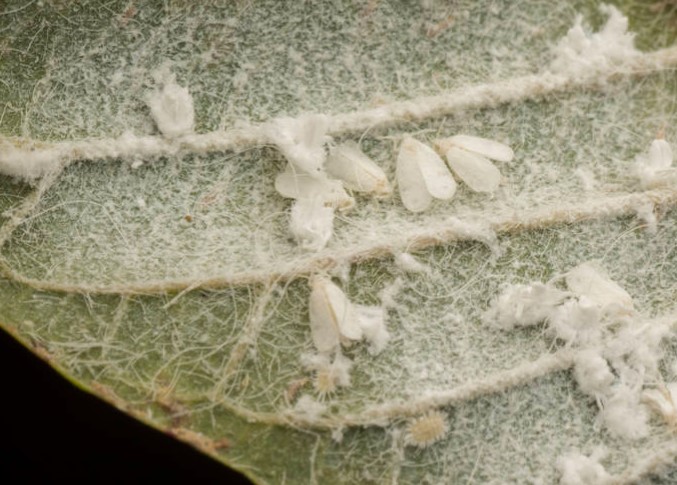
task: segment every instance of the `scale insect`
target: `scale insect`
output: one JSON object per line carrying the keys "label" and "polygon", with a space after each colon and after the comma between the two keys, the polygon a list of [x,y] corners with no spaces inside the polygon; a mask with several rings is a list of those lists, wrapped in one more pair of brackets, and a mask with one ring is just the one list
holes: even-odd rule
{"label": "scale insect", "polygon": [[456,190],[456,183],[443,161],[432,148],[410,137],[405,137],[401,144],[396,163],[396,177],[402,202],[406,208],[412,212],[422,212],[430,206],[433,198],[448,200],[452,198]]}
{"label": "scale insect", "polygon": [[514,157],[514,152],[509,146],[493,140],[467,135],[456,135],[451,137],[434,141],[437,151],[444,155],[451,170],[473,191],[492,193],[498,188],[501,180],[500,172],[490,159],[502,162],[511,162]]}

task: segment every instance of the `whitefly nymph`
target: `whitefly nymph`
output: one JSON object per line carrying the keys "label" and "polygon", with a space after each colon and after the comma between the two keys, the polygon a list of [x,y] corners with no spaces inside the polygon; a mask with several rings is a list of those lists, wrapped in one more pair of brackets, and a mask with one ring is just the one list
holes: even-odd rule
{"label": "whitefly nymph", "polygon": [[421,448],[425,448],[441,440],[449,432],[449,426],[447,420],[446,415],[437,410],[432,410],[421,416],[413,419],[407,424],[405,435],[405,444]]}

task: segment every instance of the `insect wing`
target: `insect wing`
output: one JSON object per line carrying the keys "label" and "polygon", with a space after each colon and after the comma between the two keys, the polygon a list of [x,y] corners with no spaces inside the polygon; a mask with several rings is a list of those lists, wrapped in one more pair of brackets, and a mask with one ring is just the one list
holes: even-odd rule
{"label": "insect wing", "polygon": [[404,206],[411,212],[422,212],[428,208],[432,200],[432,196],[428,190],[422,175],[414,153],[411,149],[407,149],[403,142],[399,152],[396,164],[396,178],[401,199]]}
{"label": "insect wing", "polygon": [[312,288],[309,303],[310,322],[312,338],[319,352],[331,351],[339,345],[341,337],[351,340],[360,340],[362,336],[362,331],[353,307],[343,291],[339,288],[326,277],[316,276],[311,281]]}
{"label": "insect wing", "polygon": [[311,282],[312,289],[309,299],[309,313],[312,341],[319,352],[328,352],[332,351],[340,345],[340,337],[339,330],[335,315],[330,305],[326,291],[320,279],[313,279]]}
{"label": "insect wing", "polygon": [[663,139],[656,139],[651,144],[649,151],[649,165],[656,170],[663,170],[671,167],[673,160],[673,155],[671,147],[669,143]]}
{"label": "insect wing", "polygon": [[434,150],[428,146],[416,140],[409,138],[404,141],[402,145],[406,144],[406,150],[414,154],[415,159],[419,167],[420,172],[428,191],[432,197],[445,200],[452,198],[456,190],[456,183],[444,162]]}
{"label": "insect wing", "polygon": [[339,332],[341,336],[351,340],[360,340],[362,337],[362,329],[359,323],[354,307],[345,294],[340,288],[327,279],[324,289],[329,304],[335,317]]}
{"label": "insect wing", "polygon": [[333,148],[325,164],[326,169],[329,174],[343,181],[346,188],[357,191],[364,192],[372,192],[378,195],[384,196],[391,193],[391,188],[386,176],[382,169],[361,151],[356,143],[352,142],[347,142],[343,144]]}
{"label": "insect wing", "polygon": [[345,209],[352,207],[355,201],[345,191],[340,181],[323,178],[314,177],[302,172],[294,172],[289,165],[285,171],[277,175],[275,182],[275,188],[279,194],[284,197],[296,199],[314,199],[319,198],[324,202],[336,208]]}
{"label": "insect wing", "polygon": [[600,272],[592,265],[588,263],[583,263],[568,272],[565,279],[568,287],[571,291],[579,295],[584,295],[596,304],[603,308],[616,308],[627,312],[631,312],[633,308],[633,302],[631,297],[622,287]]}
{"label": "insect wing", "polygon": [[490,160],[483,156],[455,147],[451,147],[446,153],[447,162],[454,173],[474,191],[479,192],[493,192],[498,188],[501,178],[500,172]]}
{"label": "insect wing", "polygon": [[493,160],[504,162],[509,162],[513,160],[514,156],[513,150],[508,146],[502,143],[489,139],[467,135],[456,135],[442,141],[442,143],[446,143],[448,148],[454,146],[483,156]]}

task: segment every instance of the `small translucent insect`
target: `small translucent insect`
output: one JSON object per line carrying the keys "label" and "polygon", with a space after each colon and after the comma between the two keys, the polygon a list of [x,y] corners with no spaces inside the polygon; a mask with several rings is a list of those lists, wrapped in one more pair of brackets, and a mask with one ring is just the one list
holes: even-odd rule
{"label": "small translucent insect", "polygon": [[310,280],[311,291],[309,299],[309,310],[311,334],[315,346],[319,352],[331,352],[339,348],[340,344],[348,345],[353,341],[362,340],[363,334],[354,307],[343,291],[326,276],[314,275]]}
{"label": "small translucent insect", "polygon": [[467,135],[458,135],[435,141],[436,149],[445,156],[448,164],[454,173],[474,191],[479,192],[493,192],[498,188],[501,178],[500,171],[489,159],[504,162],[510,162],[514,157],[514,152],[509,146],[493,140]]}
{"label": "small translucent insect", "polygon": [[311,251],[318,251],[324,248],[332,236],[333,232],[334,209],[330,207],[326,207],[320,198],[302,199],[296,200],[292,206],[290,217],[290,231],[301,248]]}
{"label": "small translucent insect", "polygon": [[443,161],[430,147],[410,137],[406,137],[401,144],[397,160],[396,175],[400,196],[405,207],[412,212],[421,212],[427,209],[434,198],[445,200],[451,199],[456,191],[456,183]]}
{"label": "small translucent insect", "polygon": [[356,142],[348,141],[331,149],[325,165],[326,171],[333,177],[342,180],[347,189],[361,192],[372,193],[383,198],[391,194],[392,189],[383,170],[377,164],[361,151]]}
{"label": "small translucent insect", "polygon": [[632,315],[634,311],[633,301],[630,295],[619,285],[613,281],[600,270],[590,263],[586,262],[570,270],[565,276],[566,284],[571,291],[579,296],[584,296],[602,309],[602,313],[620,316],[623,315]]}
{"label": "small translucent insect", "polygon": [[194,132],[194,112],[193,99],[187,88],[181,86],[176,83],[173,74],[163,86],[161,90],[158,90],[148,96],[147,103],[150,109],[152,117],[161,133],[167,137],[174,137]]}
{"label": "small translucent insect", "polygon": [[324,177],[324,170],[323,165],[326,159],[325,144],[329,139],[326,134],[329,121],[325,115],[312,114],[302,116],[298,118],[281,118],[267,124],[265,130],[268,137],[277,147],[289,162],[298,171],[303,172],[312,177]]}
{"label": "small translucent insect", "polygon": [[673,153],[670,145],[665,139],[655,139],[651,144],[648,153],[638,156],[636,170],[641,183],[643,187],[648,188],[658,187],[674,179],[674,170],[672,169],[673,157]]}
{"label": "small translucent insect", "polygon": [[406,427],[405,444],[416,446],[421,448],[425,448],[441,440],[449,432],[449,426],[445,415],[439,411],[434,410],[412,420]]}
{"label": "small translucent insect", "polygon": [[340,210],[347,210],[353,207],[355,203],[354,199],[346,193],[340,180],[327,179],[326,175],[319,177],[312,176],[304,172],[297,170],[290,164],[286,167],[285,171],[279,174],[275,180],[275,187],[278,193],[284,197],[295,199],[319,199],[325,204]]}

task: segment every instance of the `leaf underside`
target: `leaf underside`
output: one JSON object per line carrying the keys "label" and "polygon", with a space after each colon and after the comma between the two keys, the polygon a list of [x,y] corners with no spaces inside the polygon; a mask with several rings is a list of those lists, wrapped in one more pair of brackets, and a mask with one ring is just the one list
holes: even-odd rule
{"label": "leaf underside", "polygon": [[[209,154],[187,153],[150,160],[82,160],[71,164],[37,197],[35,187],[0,175],[1,250],[0,321],[9,330],[76,383],[147,422],[189,442],[262,483],[551,483],[557,480],[556,457],[570,451],[607,447],[606,469],[619,476],[676,439],[658,420],[652,421],[650,436],[633,442],[614,437],[599,425],[597,404],[579,390],[567,365],[494,391],[475,393],[438,406],[450,422],[448,434],[428,448],[406,447],[401,438],[409,420],[420,413],[406,404],[426,395],[466,388],[555,353],[563,346],[537,326],[508,332],[487,326],[480,317],[505,284],[547,280],[583,262],[596,259],[633,298],[637,311],[648,319],[674,314],[677,283],[677,215],[673,188],[655,208],[658,230],[650,232],[633,207],[598,211],[577,221],[566,217],[566,207],[601,205],[642,191],[630,168],[658,133],[677,141],[677,84],[671,69],[511,103],[335,136],[335,141],[354,140],[394,181],[398,142],[405,133],[431,145],[433,140],[463,133],[509,142],[516,160],[497,164],[504,179],[495,195],[474,193],[461,183],[452,201],[435,200],[423,214],[406,212],[398,195],[382,200],[356,193],[357,207],[337,217],[331,242],[319,255],[300,250],[288,233],[290,201],[276,194],[273,181],[287,161],[270,145]],[[594,1],[419,2],[396,1],[280,2],[69,2],[9,2],[0,18],[0,135],[54,141],[116,137],[124,133],[157,134],[145,101],[159,69],[169,69],[194,97],[198,133],[310,112],[336,114],[537,73],[551,61],[551,48],[582,14],[595,29],[604,22]],[[308,320],[309,274],[329,268],[353,303],[386,306],[390,341],[383,352],[373,356],[362,343],[344,351],[353,362],[351,386],[321,397],[299,356],[314,353]],[[632,2],[618,2],[643,52],[672,46],[677,24],[674,2]],[[392,257],[445,228],[450,219],[497,222],[498,247],[472,237],[414,245],[414,255],[428,270],[407,274]],[[304,394],[326,405],[325,415],[315,421],[294,407]],[[675,380],[674,341],[667,340],[662,372],[666,381]],[[597,182],[586,189],[581,173],[589,174]]]}

